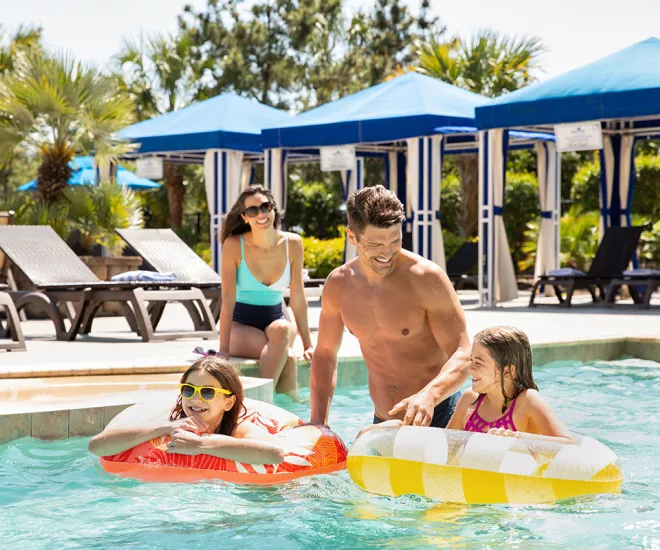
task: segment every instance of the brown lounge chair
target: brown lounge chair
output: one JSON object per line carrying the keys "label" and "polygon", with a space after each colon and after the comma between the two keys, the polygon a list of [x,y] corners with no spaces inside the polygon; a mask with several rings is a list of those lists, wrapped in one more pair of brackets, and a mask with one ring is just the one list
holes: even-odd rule
{"label": "brown lounge chair", "polygon": [[150,268],[160,273],[175,273],[177,277],[177,282],[184,282],[200,289],[206,298],[210,300],[210,307],[214,320],[218,322],[221,306],[221,277],[181,239],[170,229],[116,229],[116,231],[132,250],[140,256]]}
{"label": "brown lounge chair", "polygon": [[[15,265],[37,290],[21,291],[14,287],[10,293],[19,312],[28,305],[33,305],[43,310],[54,323],[57,340],[74,340],[79,333],[86,334],[90,332],[95,315],[104,302],[120,302],[121,309],[130,326],[144,341],[177,339],[182,337],[214,339],[218,336],[211,313],[201,291],[189,284],[176,282],[169,283],[153,282],[102,282],[75,254],[50,226],[0,226],[0,248],[11,261],[10,271]],[[155,333],[159,318],[150,316],[146,303],[164,304],[173,301],[181,302],[186,308],[194,324],[194,332]],[[67,330],[60,308],[64,309],[71,325]],[[14,280],[10,273],[8,280]]]}
{"label": "brown lounge chair", "polygon": [[6,285],[0,285],[0,311],[4,309],[7,327],[5,328],[0,318],[0,349],[8,351],[25,351],[26,347],[24,338],[20,324],[19,316],[12,299],[6,291],[10,288]]}

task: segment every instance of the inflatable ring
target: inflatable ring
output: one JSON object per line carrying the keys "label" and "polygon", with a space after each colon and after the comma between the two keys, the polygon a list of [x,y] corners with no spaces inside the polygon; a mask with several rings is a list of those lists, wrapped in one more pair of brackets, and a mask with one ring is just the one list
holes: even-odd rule
{"label": "inflatable ring", "polygon": [[[346,468],[347,449],[341,439],[327,428],[307,425],[303,426],[300,418],[273,405],[245,398],[246,413],[242,418],[262,427],[278,437],[285,450],[285,457],[281,464],[254,465],[202,454],[193,456],[166,452],[169,436],[148,441],[121,453],[100,458],[101,465],[106,472],[149,482],[192,482],[215,479],[244,484],[276,484],[305,476],[335,472]],[[139,413],[145,408],[139,404],[122,411],[109,425],[127,422],[138,423],[146,419]]]}
{"label": "inflatable ring", "polygon": [[356,440],[348,456],[348,472],[355,483],[366,492],[389,496],[415,494],[454,503],[479,504],[503,503],[520,504],[542,503],[584,495],[620,492],[623,476],[617,457],[608,447],[592,438],[576,435],[577,445],[559,443],[540,436],[505,437],[485,434],[425,427],[404,426],[378,429],[367,432]]}

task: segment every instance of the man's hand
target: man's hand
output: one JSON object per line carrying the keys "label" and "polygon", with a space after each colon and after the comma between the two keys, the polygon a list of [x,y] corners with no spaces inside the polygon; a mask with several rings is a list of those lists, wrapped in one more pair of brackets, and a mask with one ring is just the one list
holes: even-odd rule
{"label": "man's hand", "polygon": [[430,426],[433,417],[435,406],[435,401],[425,390],[402,400],[391,409],[388,414],[393,416],[405,410],[407,410],[403,421],[403,425],[425,426]]}
{"label": "man's hand", "polygon": [[171,440],[167,445],[167,452],[188,455],[196,455],[201,453],[201,443],[202,439],[199,435],[183,429],[175,429],[171,435]]}

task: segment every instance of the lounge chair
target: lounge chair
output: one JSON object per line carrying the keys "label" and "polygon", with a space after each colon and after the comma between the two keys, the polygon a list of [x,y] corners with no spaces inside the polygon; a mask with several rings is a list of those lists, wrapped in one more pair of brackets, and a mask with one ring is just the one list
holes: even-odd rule
{"label": "lounge chair", "polygon": [[[182,240],[170,229],[116,229],[116,231],[132,250],[140,256],[150,268],[161,273],[175,273],[177,277],[176,281],[189,284],[201,290],[204,295],[210,302],[210,307],[215,323],[219,319],[221,304],[221,277]],[[162,311],[161,307],[160,312],[154,309],[151,313],[159,316]]]}
{"label": "lounge chair", "polygon": [[[213,339],[218,337],[212,316],[202,292],[191,285],[178,282],[102,282],[75,254],[50,226],[0,226],[0,248],[11,261],[10,273],[15,265],[37,290],[23,292],[14,287],[10,293],[19,312],[28,305],[33,305],[43,310],[54,324],[57,340],[74,340],[79,333],[86,334],[90,332],[94,318],[102,304],[109,301],[118,302],[130,326],[144,341],[161,340],[170,340],[182,337]],[[149,316],[146,303],[165,304],[172,301],[182,302],[194,323],[194,330],[187,332],[155,333],[159,318]],[[67,329],[60,308],[64,309],[71,326]]]}
{"label": "lounge chair", "polygon": [[478,264],[478,242],[464,242],[454,254],[447,260],[446,267],[446,272],[449,278],[456,290],[460,290],[469,284],[478,287],[478,276],[470,273]]}
{"label": "lounge chair", "polygon": [[26,347],[24,337],[22,331],[18,314],[11,296],[6,292],[10,288],[6,285],[0,285],[0,310],[4,310],[6,326],[5,328],[0,318],[0,348],[9,351],[25,351]]}
{"label": "lounge chair", "polygon": [[[614,279],[620,277],[631,261],[637,247],[643,227],[611,227],[606,232],[597,250],[592,263],[587,273],[580,272],[576,270],[557,270],[539,278],[535,284],[530,298],[529,307],[536,306],[534,302],[537,291],[544,285],[552,286],[561,306],[570,307],[574,291],[578,289],[588,289],[594,302],[602,301],[605,297],[605,287],[612,283]],[[566,287],[566,298],[562,294],[562,287]]]}
{"label": "lounge chair", "polygon": [[[653,291],[660,286],[660,270],[648,269],[636,269],[628,271],[624,271],[621,277],[617,277],[612,280],[609,286],[605,301],[606,305],[610,306],[614,305],[617,292],[620,287],[626,285],[635,305],[645,309],[650,307]],[[642,291],[640,296],[640,290]]]}

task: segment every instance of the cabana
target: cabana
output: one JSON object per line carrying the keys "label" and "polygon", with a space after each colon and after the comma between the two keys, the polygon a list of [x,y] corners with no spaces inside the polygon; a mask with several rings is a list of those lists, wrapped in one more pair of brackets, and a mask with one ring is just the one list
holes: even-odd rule
{"label": "cabana", "polygon": [[211,218],[210,229],[212,266],[218,273],[220,269],[220,253],[218,237],[221,221],[239,195],[241,190],[249,184],[253,176],[254,163],[263,162],[263,151],[261,145],[261,130],[265,127],[283,123],[291,118],[287,113],[230,93],[226,93],[173,112],[132,125],[118,133],[117,138],[134,142],[139,147],[125,157],[132,158],[156,157],[168,163],[179,164],[195,164],[204,166],[207,198]]}
{"label": "cabana", "polygon": [[[412,247],[414,251],[445,267],[444,247],[439,219],[441,168],[445,136],[436,132],[434,128],[474,126],[474,108],[488,101],[483,97],[421,74],[411,72],[301,114],[278,126],[264,129],[262,139],[266,157],[266,182],[281,203],[285,204],[287,181],[287,162],[318,161],[320,148],[330,146],[356,145],[356,161],[352,168],[340,172],[345,196],[364,186],[364,157],[376,156],[384,159],[386,185],[396,193],[406,208],[408,232],[412,232]],[[355,250],[347,243],[345,258],[350,260],[355,254]]]}
{"label": "cabana", "polygon": [[[603,145],[601,152],[601,236],[609,226],[631,226],[631,208],[634,186],[634,144],[638,140],[660,137],[660,39],[650,38],[590,64],[562,75],[503,96],[476,108],[476,120],[480,133],[481,168],[480,173],[480,209],[482,216],[480,227],[480,240],[483,244],[484,269],[480,274],[480,299],[482,305],[492,306],[506,298],[497,296],[495,289],[504,284],[496,263],[511,261],[505,233],[503,240],[502,202],[506,165],[507,131],[512,128],[554,133],[556,124],[598,121],[602,129]],[[540,239],[552,239],[559,221],[557,215],[547,207],[549,190],[539,182],[543,223],[539,238],[539,250],[545,255],[549,251]],[[552,263],[537,262],[536,276],[541,275],[552,269]],[[548,149],[546,166],[552,164],[559,170],[557,153]]]}

